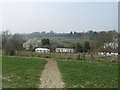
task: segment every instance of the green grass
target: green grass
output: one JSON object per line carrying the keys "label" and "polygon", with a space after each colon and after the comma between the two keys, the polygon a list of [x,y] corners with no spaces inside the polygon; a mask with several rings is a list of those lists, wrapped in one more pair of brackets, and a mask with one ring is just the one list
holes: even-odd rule
{"label": "green grass", "polygon": [[75,43],[78,42],[82,44],[84,44],[85,41],[90,41],[87,37],[86,39],[76,38],[65,38],[67,39],[62,39],[58,41],[58,43],[63,45],[66,46],[70,46],[71,43]]}
{"label": "green grass", "polygon": [[81,39],[82,38],[78,38],[69,40],[67,41],[71,42],[78,42],[82,44],[84,44],[85,41],[89,41],[91,40],[87,38]]}
{"label": "green grass", "polygon": [[82,39],[80,38],[69,38],[67,39],[63,39],[58,41],[58,43],[63,45],[67,47],[68,47],[72,44],[70,43],[74,43],[78,42],[83,45],[85,41],[91,41],[87,38]]}
{"label": "green grass", "polygon": [[[65,47],[69,47],[71,43],[80,42],[78,43],[84,44],[85,41],[90,41],[90,39],[88,38],[77,38],[63,37],[47,37],[51,40],[49,41],[56,42],[60,45],[64,45]],[[41,37],[43,38],[38,38],[40,39],[47,38],[45,37]]]}
{"label": "green grass", "polygon": [[40,77],[41,73],[44,68],[44,65],[48,62],[44,60],[35,59],[19,58],[3,57],[2,60],[2,73],[3,77],[2,86],[4,88],[38,88],[38,86],[40,83]]}
{"label": "green grass", "polygon": [[74,62],[70,61],[72,62],[64,61],[58,61],[58,65],[60,70],[62,74],[63,81],[65,82],[65,87],[70,88],[117,88],[118,86],[118,69],[117,65],[113,64],[109,65],[101,63],[97,64],[92,63],[78,62]]}

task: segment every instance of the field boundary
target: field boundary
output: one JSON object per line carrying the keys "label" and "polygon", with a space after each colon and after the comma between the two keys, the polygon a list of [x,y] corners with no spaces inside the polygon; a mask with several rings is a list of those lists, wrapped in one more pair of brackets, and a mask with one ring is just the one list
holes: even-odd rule
{"label": "field boundary", "polygon": [[[58,58],[58,61],[69,61],[74,62],[78,62],[91,63],[99,64],[101,62],[97,61],[92,61],[80,60],[72,60],[62,59],[64,60],[60,59],[60,60]],[[50,60],[54,60],[57,61],[56,59],[48,58],[36,57],[28,57],[16,56],[8,56],[6,57],[10,57],[23,58],[28,58],[37,59],[48,60],[46,61]],[[113,61],[117,62],[119,62],[117,63],[111,63],[114,64],[118,64],[120,62],[120,60],[113,60],[110,62],[115,62]]]}

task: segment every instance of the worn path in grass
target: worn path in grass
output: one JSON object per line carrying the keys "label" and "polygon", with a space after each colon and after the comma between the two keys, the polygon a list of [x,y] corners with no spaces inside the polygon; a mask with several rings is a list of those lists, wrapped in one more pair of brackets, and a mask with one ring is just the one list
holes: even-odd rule
{"label": "worn path in grass", "polygon": [[[64,82],[62,80],[61,74],[58,68],[56,60],[46,58],[32,57],[16,57],[19,58],[32,58],[47,60],[48,61],[46,65],[44,70],[43,71],[42,76],[41,74],[40,80],[41,84],[40,84],[39,88],[64,88]],[[11,57],[15,57],[17,56],[13,56]]]}
{"label": "worn path in grass", "polygon": [[40,79],[41,81],[40,88],[64,88],[64,84],[61,77],[61,74],[58,68],[56,60],[48,59],[46,59],[48,62],[46,65],[44,70],[42,74]]}

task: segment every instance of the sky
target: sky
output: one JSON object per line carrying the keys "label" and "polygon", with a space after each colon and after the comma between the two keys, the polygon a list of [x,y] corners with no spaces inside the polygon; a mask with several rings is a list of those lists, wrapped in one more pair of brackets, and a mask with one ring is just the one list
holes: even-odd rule
{"label": "sky", "polygon": [[2,4],[2,23],[0,19],[1,26],[2,24],[2,30],[8,30],[13,33],[23,33],[40,32],[45,31],[47,32],[52,31],[56,32],[65,33],[72,31],[81,32],[85,32],[91,30],[97,31],[101,31],[103,30],[105,31],[110,30],[114,30],[112,29],[118,30],[118,3],[116,2],[21,2],[17,3],[13,2],[14,3],[6,3]]}

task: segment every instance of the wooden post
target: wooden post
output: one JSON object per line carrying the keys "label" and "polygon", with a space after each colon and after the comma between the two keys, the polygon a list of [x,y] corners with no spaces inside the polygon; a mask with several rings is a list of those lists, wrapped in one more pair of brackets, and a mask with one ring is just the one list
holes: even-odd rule
{"label": "wooden post", "polygon": [[71,51],[70,53],[70,60],[71,58]]}
{"label": "wooden post", "polygon": [[85,61],[85,52],[83,52],[83,58]]}

